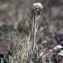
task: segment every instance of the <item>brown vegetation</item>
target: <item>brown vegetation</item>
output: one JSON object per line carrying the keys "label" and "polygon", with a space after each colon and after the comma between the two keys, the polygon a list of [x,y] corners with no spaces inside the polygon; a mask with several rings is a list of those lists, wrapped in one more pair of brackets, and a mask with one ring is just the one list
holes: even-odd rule
{"label": "brown vegetation", "polygon": [[0,54],[4,54],[6,51],[10,50],[10,44],[2,42],[0,42]]}

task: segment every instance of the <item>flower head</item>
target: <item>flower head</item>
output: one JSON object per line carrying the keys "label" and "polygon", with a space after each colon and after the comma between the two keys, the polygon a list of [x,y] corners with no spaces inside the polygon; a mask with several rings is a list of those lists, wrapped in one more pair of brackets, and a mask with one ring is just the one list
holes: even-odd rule
{"label": "flower head", "polygon": [[33,4],[34,8],[43,8],[43,5],[42,4],[38,2],[39,3],[35,3]]}
{"label": "flower head", "polygon": [[38,3],[34,3],[33,6],[34,12],[36,12],[40,14],[41,10],[42,12],[43,6],[41,3],[37,2]]}

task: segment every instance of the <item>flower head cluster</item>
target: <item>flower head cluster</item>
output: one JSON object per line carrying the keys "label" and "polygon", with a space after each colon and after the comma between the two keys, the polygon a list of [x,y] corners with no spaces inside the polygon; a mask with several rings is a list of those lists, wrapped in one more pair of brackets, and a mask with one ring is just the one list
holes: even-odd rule
{"label": "flower head cluster", "polygon": [[61,45],[56,45],[58,46],[54,47],[55,50],[63,48]]}
{"label": "flower head cluster", "polygon": [[62,45],[58,45],[55,47],[53,48],[56,50],[60,49],[60,53],[59,51],[58,55],[63,56],[63,45],[61,44]]}
{"label": "flower head cluster", "polygon": [[58,54],[58,55],[63,56],[63,41],[61,44],[61,50]]}
{"label": "flower head cluster", "polygon": [[33,4],[33,8],[34,12],[40,14],[41,10],[42,12],[43,6],[41,3],[38,2]]}

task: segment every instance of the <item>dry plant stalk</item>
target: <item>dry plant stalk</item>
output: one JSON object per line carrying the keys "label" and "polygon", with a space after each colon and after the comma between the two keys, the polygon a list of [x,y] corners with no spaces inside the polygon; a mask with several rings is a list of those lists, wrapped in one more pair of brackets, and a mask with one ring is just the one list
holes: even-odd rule
{"label": "dry plant stalk", "polygon": [[[13,41],[15,44],[16,50],[14,51],[13,49],[14,52],[11,59],[11,63],[15,63],[15,60],[17,62],[24,63],[25,60],[25,63],[27,62],[28,54],[28,53],[30,49],[30,45],[31,45],[29,41],[30,41],[30,34],[29,32],[29,36],[25,36],[25,38],[22,42],[21,35],[20,37],[16,36],[15,37],[13,40]],[[20,48],[21,46],[21,50]],[[16,52],[15,53],[15,51],[16,51]]]}
{"label": "dry plant stalk", "polygon": [[32,13],[33,17],[32,30],[32,46],[31,44],[32,47],[30,49],[29,56],[28,63],[32,63],[31,62],[33,63],[32,59],[36,48],[37,43],[36,45],[36,36],[38,29],[38,21],[37,21],[40,15],[43,8],[43,5],[42,4],[37,2],[38,3],[34,3],[33,6],[33,12]]}

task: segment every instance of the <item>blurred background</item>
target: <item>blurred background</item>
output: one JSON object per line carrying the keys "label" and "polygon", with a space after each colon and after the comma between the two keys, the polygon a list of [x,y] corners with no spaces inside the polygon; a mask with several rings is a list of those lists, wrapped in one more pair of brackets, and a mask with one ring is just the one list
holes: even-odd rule
{"label": "blurred background", "polygon": [[[12,25],[15,29],[19,28],[19,24],[20,26],[23,22],[23,27],[22,28],[26,29],[24,28],[26,25],[27,30],[30,26],[30,22],[32,21],[31,18],[32,13],[31,15],[32,7],[33,3],[37,2],[41,2],[42,3],[44,7],[43,11],[39,20],[38,20],[40,24],[39,27],[40,28],[39,31],[41,28],[42,33],[44,31],[46,35],[50,35],[48,34],[53,33],[56,31],[59,31],[61,34],[63,31],[62,29],[63,27],[62,23],[63,25],[63,0],[31,0],[33,1],[29,0],[24,1],[26,0],[10,0],[12,1],[8,0],[0,0],[0,27],[1,27],[5,24],[7,26],[8,26]],[[18,31],[20,31],[19,29]]]}
{"label": "blurred background", "polygon": [[[44,8],[41,14],[39,19],[38,20],[38,26],[39,24],[36,40],[37,40],[37,44],[42,44],[40,43],[44,40],[48,41],[48,44],[52,44],[54,40],[55,36],[55,34],[63,34],[63,0],[0,0],[0,41],[2,42],[9,43],[11,43],[9,44],[14,43],[16,48],[17,43],[18,44],[17,48],[19,45],[18,43],[21,42],[23,42],[20,44],[24,43],[23,44],[22,46],[24,47],[22,48],[26,48],[27,47],[23,46],[24,45],[25,42],[26,44],[26,39],[24,38],[29,38],[28,36],[30,35],[31,29],[31,24],[33,20],[32,12],[33,4],[33,3],[38,2],[43,3],[41,4],[45,7]],[[22,49],[21,51],[24,50],[26,52],[25,50],[27,49]],[[14,49],[12,48],[11,48],[12,50]],[[16,52],[17,51],[13,52],[16,53]],[[29,49],[29,46],[28,47]]]}

